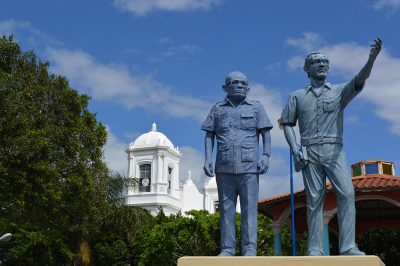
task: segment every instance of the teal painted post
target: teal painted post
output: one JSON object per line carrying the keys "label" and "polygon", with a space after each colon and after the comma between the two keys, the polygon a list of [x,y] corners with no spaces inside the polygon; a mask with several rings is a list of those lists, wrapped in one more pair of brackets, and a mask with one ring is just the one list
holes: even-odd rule
{"label": "teal painted post", "polygon": [[281,237],[280,232],[274,234],[274,254],[278,256],[282,255],[281,242]]}

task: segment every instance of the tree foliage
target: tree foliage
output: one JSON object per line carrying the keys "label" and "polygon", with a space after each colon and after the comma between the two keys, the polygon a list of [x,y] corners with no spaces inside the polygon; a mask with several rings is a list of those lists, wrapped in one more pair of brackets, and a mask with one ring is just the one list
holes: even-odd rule
{"label": "tree foliage", "polygon": [[89,97],[78,92],[70,87],[67,78],[49,73],[47,62],[41,62],[32,51],[23,52],[12,37],[1,37],[0,42],[0,185],[2,189],[0,195],[0,219],[1,231],[10,231],[14,233],[12,247],[9,251],[9,261],[18,264],[33,264],[28,260],[34,258],[36,265],[55,264],[61,265],[71,261],[72,255],[78,253],[80,244],[93,231],[94,225],[101,218],[106,202],[107,183],[109,178],[107,169],[103,161],[102,148],[106,141],[106,129],[96,119],[95,115],[88,110]]}
{"label": "tree foliage", "polygon": [[[175,216],[165,217],[162,212],[155,218],[155,224],[141,229],[134,244],[135,259],[132,263],[135,265],[159,265],[164,266],[175,265],[178,258],[184,256],[215,256],[219,254],[220,250],[220,236],[219,213],[214,214],[210,214],[206,211],[201,211],[191,210],[184,216],[180,214]],[[272,256],[274,237],[270,226],[271,220],[263,215],[258,215],[258,246],[257,255],[262,256]],[[236,220],[236,229],[237,255],[240,255],[240,217],[238,213]],[[290,240],[287,231],[283,231],[282,246],[284,250],[290,250]]]}
{"label": "tree foliage", "polygon": [[380,228],[378,229],[373,229],[363,232],[357,236],[357,242],[361,250],[365,251],[369,255],[376,255],[382,259],[386,266],[394,266],[399,265],[400,259],[400,230],[396,229],[388,228]]}

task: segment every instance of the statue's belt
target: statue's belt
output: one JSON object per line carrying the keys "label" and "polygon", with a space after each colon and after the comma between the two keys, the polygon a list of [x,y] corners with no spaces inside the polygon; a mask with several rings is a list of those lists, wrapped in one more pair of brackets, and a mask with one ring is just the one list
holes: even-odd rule
{"label": "statue's belt", "polygon": [[311,145],[320,144],[334,143],[343,144],[343,142],[342,138],[328,137],[317,137],[319,138],[306,139],[302,139],[301,141],[301,145],[303,146],[307,146]]}

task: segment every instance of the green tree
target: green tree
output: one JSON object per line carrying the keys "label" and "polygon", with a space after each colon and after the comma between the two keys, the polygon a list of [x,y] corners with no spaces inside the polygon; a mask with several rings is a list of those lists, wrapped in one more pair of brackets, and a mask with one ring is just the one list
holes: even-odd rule
{"label": "green tree", "polygon": [[78,92],[70,87],[67,78],[49,73],[48,69],[49,63],[40,61],[32,51],[23,52],[13,38],[3,36],[0,40],[0,184],[1,190],[0,195],[0,232],[11,231],[15,236],[8,246],[8,263],[19,265],[63,265],[71,262],[85,245],[87,237],[98,227],[94,225],[100,221],[104,210],[107,206],[106,197],[107,186],[109,178],[108,171],[103,161],[102,147],[106,141],[106,129],[96,119],[95,115],[88,110],[89,97]]}
{"label": "green tree", "polygon": [[380,228],[378,229],[373,229],[365,231],[358,235],[357,236],[357,242],[361,250],[365,251],[369,255],[376,255],[382,259],[386,266],[395,266],[399,265],[400,259],[400,230],[391,228]]}
{"label": "green tree", "polygon": [[140,265],[175,265],[178,258],[184,256],[214,256],[218,254],[219,250],[219,214],[210,214],[206,211],[199,211],[194,210],[187,212],[187,217],[180,214],[167,217],[161,212],[154,220],[159,222],[141,230],[135,243],[135,247],[136,259],[135,264]]}
{"label": "green tree", "polygon": [[107,200],[109,203],[108,208],[105,208],[104,215],[101,219],[99,229],[96,234],[92,234],[90,242],[90,246],[92,246],[94,263],[96,265],[132,265],[135,257],[134,248],[133,248],[137,233],[140,228],[155,223],[155,219],[145,210],[141,208],[124,205],[124,192],[128,187],[137,185],[133,179],[127,179],[117,173],[112,175],[108,181]]}
{"label": "green tree", "polygon": [[[220,236],[219,213],[214,214],[210,214],[206,211],[200,211],[193,210],[186,212],[187,216],[178,215],[169,217],[165,217],[162,213],[158,216],[154,218],[156,223],[141,229],[134,245],[135,255],[134,265],[155,265],[164,266],[175,265],[178,258],[184,256],[215,256],[219,254],[220,250]],[[274,237],[270,226],[271,220],[263,215],[258,215],[258,247],[257,254],[260,256],[273,256],[273,243]],[[238,213],[236,220],[236,226],[237,232],[236,236],[237,246],[237,255],[240,255],[240,217]],[[290,238],[287,230],[283,232],[283,239],[282,248],[288,250],[290,246]]]}

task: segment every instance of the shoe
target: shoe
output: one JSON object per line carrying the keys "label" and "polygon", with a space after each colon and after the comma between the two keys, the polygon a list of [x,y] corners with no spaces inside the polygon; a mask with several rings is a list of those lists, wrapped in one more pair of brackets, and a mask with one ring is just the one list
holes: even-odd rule
{"label": "shoe", "polygon": [[311,249],[313,250],[309,250],[307,253],[307,256],[324,256],[323,252],[317,249]]}
{"label": "shoe", "polygon": [[231,254],[231,253],[225,251],[221,251],[221,253],[217,256],[235,256],[235,254]]}
{"label": "shoe", "polygon": [[366,254],[358,249],[357,247],[354,247],[346,251],[341,253],[340,255],[347,256],[365,256]]}
{"label": "shoe", "polygon": [[243,256],[256,256],[256,253],[252,252],[247,252],[242,255]]}

